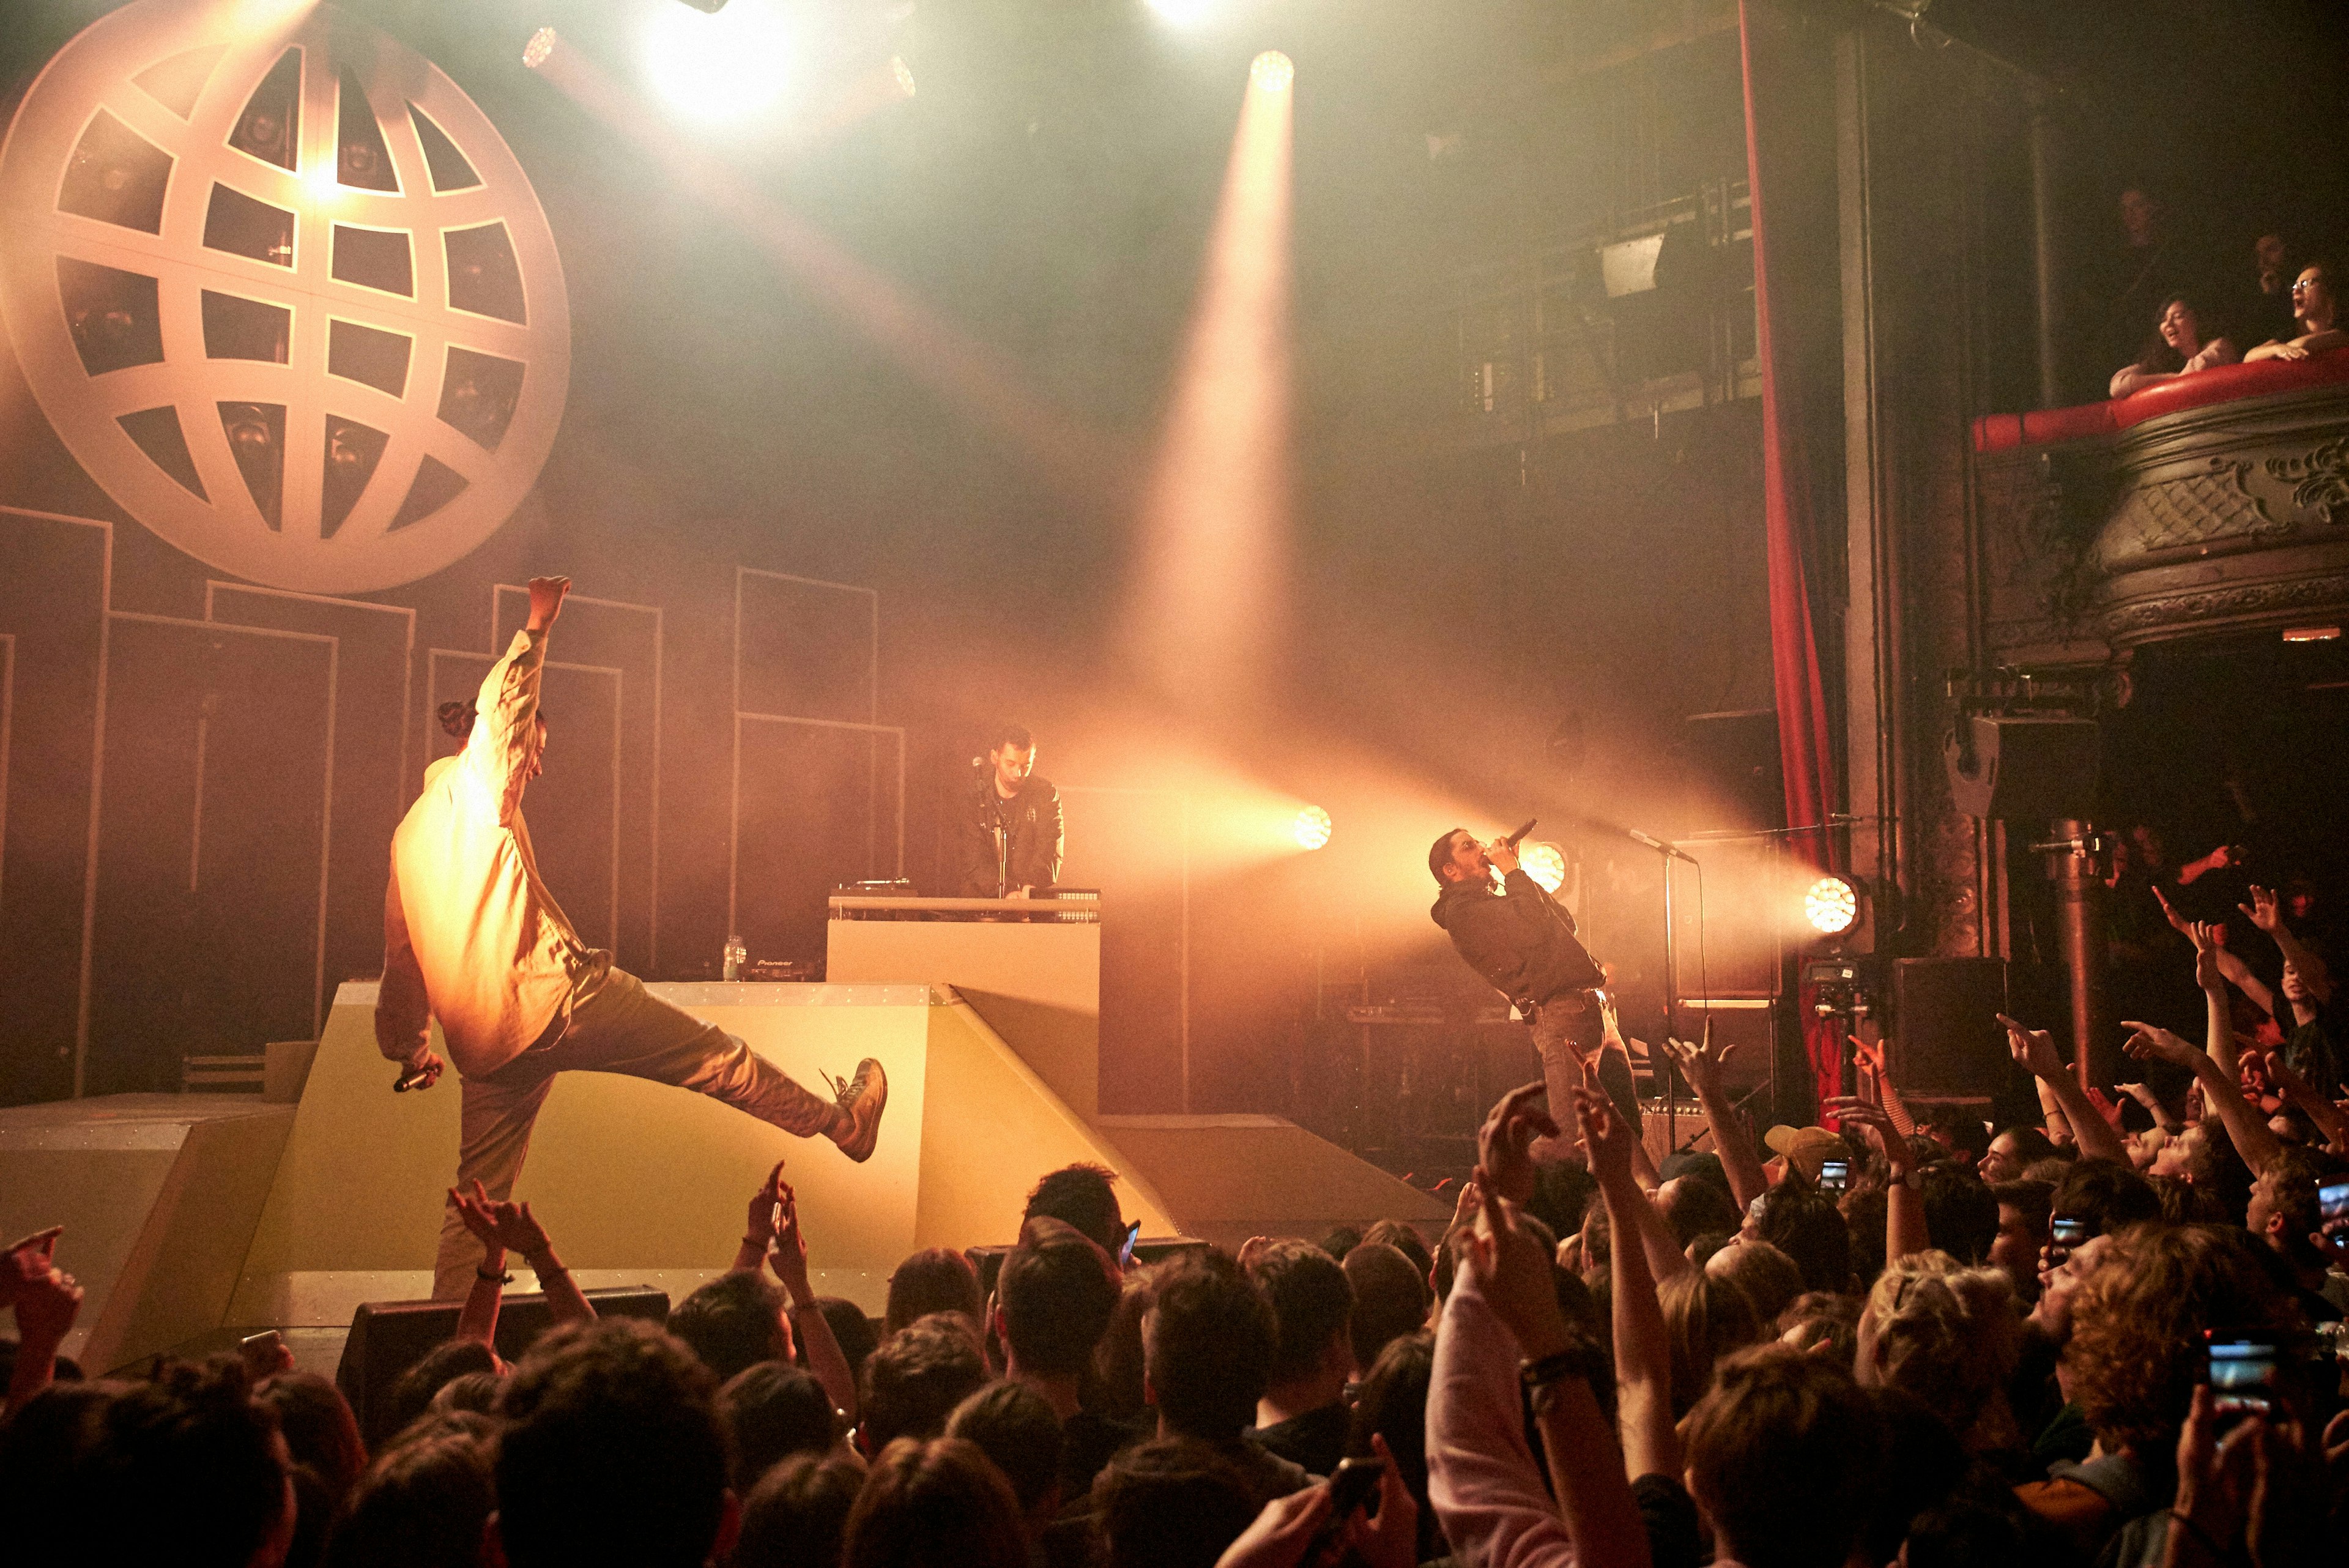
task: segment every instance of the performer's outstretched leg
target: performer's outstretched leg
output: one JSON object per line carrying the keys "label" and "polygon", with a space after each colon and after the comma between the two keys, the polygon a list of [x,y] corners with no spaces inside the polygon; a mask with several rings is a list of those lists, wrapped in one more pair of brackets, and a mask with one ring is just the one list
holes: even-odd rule
{"label": "performer's outstretched leg", "polygon": [[651,994],[636,977],[615,968],[575,999],[569,1027],[554,1053],[562,1067],[626,1074],[707,1094],[799,1137],[830,1137],[854,1160],[870,1156],[886,1095],[886,1082],[878,1062],[864,1060],[833,1099],[821,1096],[798,1083],[725,1031]]}

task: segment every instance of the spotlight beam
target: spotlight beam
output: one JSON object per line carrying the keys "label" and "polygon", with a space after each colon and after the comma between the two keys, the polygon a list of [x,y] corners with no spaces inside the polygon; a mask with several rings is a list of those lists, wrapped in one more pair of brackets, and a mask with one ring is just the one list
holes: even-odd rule
{"label": "spotlight beam", "polygon": [[1129,492],[1135,459],[1123,446],[1081,423],[1025,387],[1015,367],[864,264],[798,213],[756,192],[709,151],[677,136],[637,99],[573,46],[544,30],[532,40],[533,69],[592,116],[649,155],[675,184],[709,206],[854,328],[881,348],[907,375],[1028,455],[1064,500],[1106,509]]}
{"label": "spotlight beam", "polygon": [[1293,352],[1290,308],[1293,70],[1284,56],[1268,55],[1252,66],[1208,246],[1199,296],[1142,507],[1133,637],[1141,667],[1163,691],[1183,701],[1251,701],[1268,674],[1285,604],[1290,515]]}

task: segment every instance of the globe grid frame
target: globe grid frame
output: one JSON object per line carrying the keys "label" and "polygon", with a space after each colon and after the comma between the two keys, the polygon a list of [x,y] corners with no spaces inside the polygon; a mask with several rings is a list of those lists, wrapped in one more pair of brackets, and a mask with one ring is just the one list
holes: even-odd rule
{"label": "globe grid frame", "polygon": [[[131,517],[205,564],[270,587],[336,595],[387,588],[427,576],[465,556],[501,528],[536,481],[558,429],[569,382],[568,296],[550,225],[525,173],[488,118],[436,65],[372,26],[333,9],[271,0],[137,0],[94,21],[47,61],[25,94],[0,150],[0,311],[40,409],[79,464]],[[120,140],[107,116],[171,160],[155,232],[62,208],[84,138]],[[153,280],[159,355],[93,370],[68,315],[65,277],[76,263]],[[301,63],[291,170],[233,144],[255,94],[293,49]],[[327,370],[332,322],[409,341],[398,391]],[[342,184],[342,104],[346,83],[362,91],[397,192]],[[205,243],[255,211],[251,202],[292,214],[292,253],[278,260]],[[286,311],[283,358],[207,357],[208,333]],[[424,138],[438,132],[470,168],[475,182],[437,189]],[[159,409],[174,410],[185,456],[181,478],[153,452]],[[520,306],[467,309],[451,303],[452,233],[460,297],[477,306],[494,296],[510,255]],[[383,268],[406,235],[409,293]],[[274,441],[275,492],[246,472],[265,472]]]}

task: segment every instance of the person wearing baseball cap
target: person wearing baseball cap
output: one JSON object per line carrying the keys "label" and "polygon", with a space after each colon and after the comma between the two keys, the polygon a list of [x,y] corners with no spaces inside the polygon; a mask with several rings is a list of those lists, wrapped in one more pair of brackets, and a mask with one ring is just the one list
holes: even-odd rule
{"label": "person wearing baseball cap", "polygon": [[1838,1134],[1816,1125],[1795,1127],[1781,1124],[1769,1128],[1763,1140],[1767,1147],[1785,1160],[1789,1168],[1798,1169],[1808,1183],[1816,1186],[1824,1160],[1847,1153],[1847,1146]]}

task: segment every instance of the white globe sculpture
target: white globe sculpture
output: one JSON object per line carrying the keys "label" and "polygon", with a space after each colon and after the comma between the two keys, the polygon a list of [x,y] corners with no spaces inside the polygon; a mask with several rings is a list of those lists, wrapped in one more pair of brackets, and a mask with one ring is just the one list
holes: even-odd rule
{"label": "white globe sculpture", "polygon": [[567,389],[571,341],[564,282],[545,214],[510,150],[478,108],[436,67],[378,31],[333,9],[274,0],[141,0],[101,17],[63,47],[30,86],[0,147],[0,310],[39,406],[75,458],[119,505],[170,543],[212,566],[274,587],[355,593],[415,581],[457,560],[497,531],[535,482],[556,432]]}

